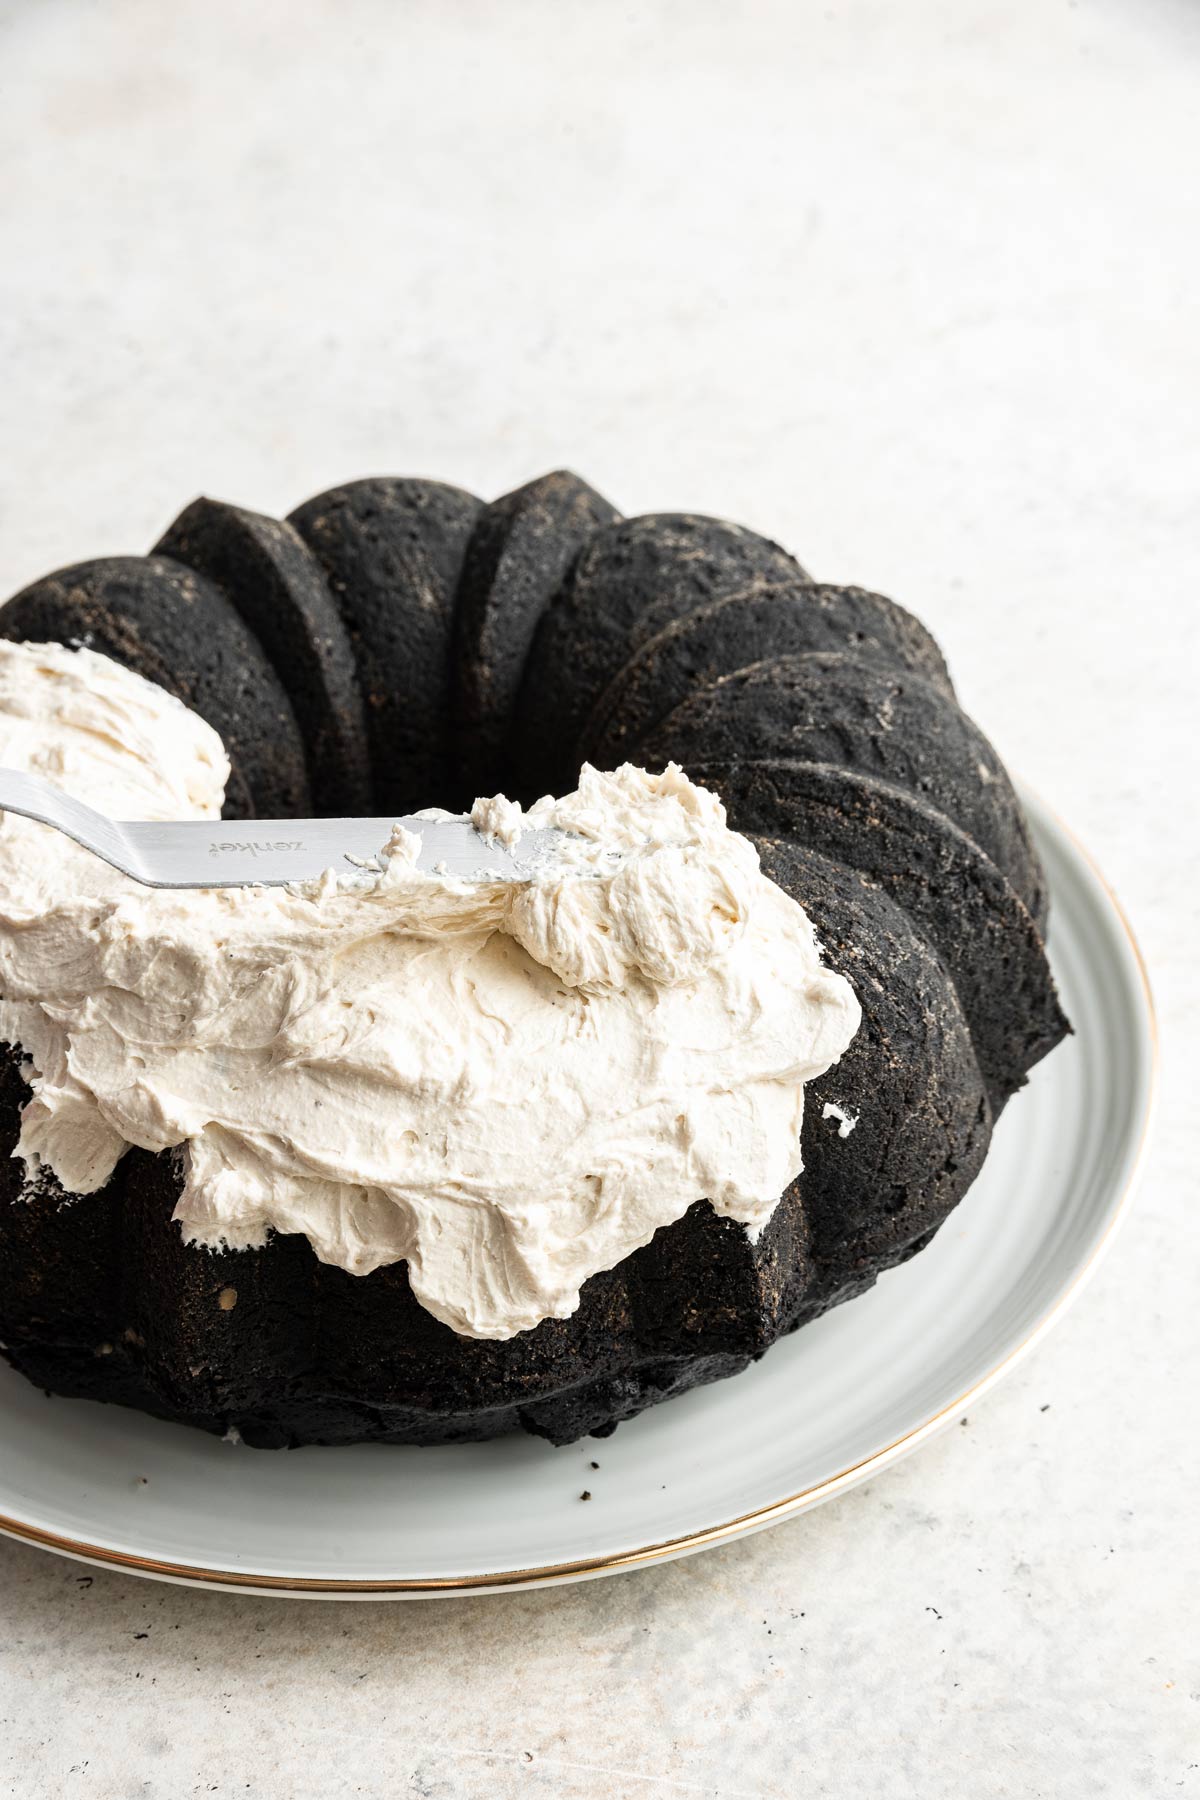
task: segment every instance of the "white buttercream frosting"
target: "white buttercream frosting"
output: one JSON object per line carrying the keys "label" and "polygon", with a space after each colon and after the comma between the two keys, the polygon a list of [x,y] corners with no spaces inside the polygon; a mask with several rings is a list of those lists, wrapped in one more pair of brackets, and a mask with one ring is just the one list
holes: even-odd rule
{"label": "white buttercream frosting", "polygon": [[825,1102],[822,1111],[822,1118],[827,1121],[833,1119],[838,1120],[838,1136],[843,1139],[848,1138],[859,1123],[859,1116],[848,1111],[842,1106],[834,1102]]}
{"label": "white buttercream frosting", "polygon": [[[175,1213],[187,1238],[213,1247],[262,1245],[270,1231],[305,1233],[319,1258],[357,1274],[405,1258],[417,1300],[460,1334],[499,1339],[575,1310],[583,1281],[616,1264],[699,1199],[757,1231],[799,1171],[804,1084],[843,1054],[860,1022],[851,986],[824,965],[806,913],[761,873],[753,845],[728,829],[720,802],[673,767],[659,777],[628,765],[609,775],[585,767],[577,793],[521,811],[499,796],[476,804],[477,825],[511,843],[529,826],[555,825],[576,834],[563,865],[527,885],[474,885],[417,871],[418,836],[399,827],[381,849],[380,872],[322,879],[295,889],[149,890],[119,876],[61,835],[10,814],[0,824],[0,1036],[23,1047],[33,1080],[17,1153],[79,1195],[101,1187],[128,1146],[182,1149],[184,1184]],[[180,818],[216,815],[228,766],[216,733],[159,689],[90,651],[0,643],[0,764],[33,770],[117,817]]]}
{"label": "white buttercream frosting", "polygon": [[524,817],[521,806],[502,795],[477,798],[470,816],[473,826],[486,840],[499,842],[512,850],[518,843],[524,828]]}

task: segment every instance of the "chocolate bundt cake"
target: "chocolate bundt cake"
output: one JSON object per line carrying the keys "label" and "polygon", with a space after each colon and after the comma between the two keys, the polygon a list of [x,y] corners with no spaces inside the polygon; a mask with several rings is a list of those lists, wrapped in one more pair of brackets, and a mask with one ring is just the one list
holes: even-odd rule
{"label": "chocolate bundt cake", "polygon": [[[437,482],[379,477],[330,490],[278,521],[207,499],[192,502],[146,557],[110,557],[46,576],[0,610],[0,762],[21,762],[107,809],[148,818],[471,811],[479,794],[511,794],[475,808],[489,832],[556,822],[596,842],[576,887],[526,901],[414,888],[413,834],[396,830],[375,871],[300,892],[246,889],[164,897],[113,875],[65,878],[27,821],[0,824],[0,1076],[0,1340],[12,1367],[51,1393],[108,1400],[264,1447],[344,1442],[450,1443],[522,1429],[557,1443],[603,1433],[660,1400],[743,1369],[785,1334],[862,1291],[926,1245],[979,1173],[999,1111],[1067,1031],[1044,954],[1047,888],[1017,795],[996,752],[960,708],[940,650],[920,622],[880,594],[813,582],[788,552],[740,526],[684,514],[625,519],[583,480],[558,471],[491,503]],[[411,1029],[399,1033],[387,1007],[390,981],[414,983]],[[411,1206],[399,1172],[425,1156],[435,1172]],[[630,856],[626,877],[596,874],[618,843]]]}

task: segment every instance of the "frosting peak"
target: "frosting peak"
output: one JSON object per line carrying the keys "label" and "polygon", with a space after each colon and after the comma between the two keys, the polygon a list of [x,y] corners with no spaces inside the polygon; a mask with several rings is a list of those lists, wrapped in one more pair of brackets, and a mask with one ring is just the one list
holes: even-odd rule
{"label": "frosting peak", "polygon": [[578,790],[567,797],[541,799],[522,819],[530,828],[551,825],[578,836],[564,879],[540,881],[512,890],[508,929],[536,961],[552,969],[567,986],[599,991],[623,989],[634,978],[667,988],[698,980],[720,957],[729,955],[743,935],[752,912],[755,882],[761,883],[757,855],[748,841],[726,830],[724,809],[715,795],[692,785],[675,764],[658,776],[628,765],[608,774],[584,765]]}
{"label": "frosting peak", "polygon": [[[271,1230],[305,1233],[319,1257],[358,1274],[404,1258],[417,1300],[460,1334],[501,1339],[575,1309],[583,1281],[625,1257],[699,1199],[758,1229],[798,1171],[804,1083],[838,1059],[858,1028],[859,1006],[847,982],[823,965],[807,915],[761,873],[753,845],[728,829],[722,804],[674,767],[657,776],[628,765],[610,774],[584,767],[577,792],[521,810],[500,796],[476,803],[475,823],[499,838],[549,824],[575,834],[563,863],[529,885],[473,884],[418,872],[415,835],[398,827],[380,853],[380,871],[281,889],[151,891],[124,879],[48,828],[9,815],[0,827],[0,1035],[25,1048],[34,1083],[17,1154],[52,1167],[66,1189],[85,1195],[103,1184],[128,1146],[182,1147],[185,1180],[175,1213],[188,1239],[233,1248],[262,1244]],[[217,811],[227,764],[214,732],[158,689],[90,652],[0,644],[0,756],[124,817],[201,817]]]}

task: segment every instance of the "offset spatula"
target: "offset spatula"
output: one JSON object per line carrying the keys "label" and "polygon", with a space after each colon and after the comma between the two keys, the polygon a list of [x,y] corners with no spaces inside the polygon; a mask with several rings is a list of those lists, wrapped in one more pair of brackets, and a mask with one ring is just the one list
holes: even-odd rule
{"label": "offset spatula", "polygon": [[55,828],[139,883],[159,888],[204,888],[261,885],[277,886],[318,877],[329,867],[344,875],[374,863],[397,823],[421,837],[418,869],[478,881],[527,881],[548,867],[570,838],[553,827],[523,832],[514,850],[480,835],[465,816],[439,822],[417,818],[329,818],[298,820],[118,822],[28,772],[0,768],[0,811],[10,811]]}

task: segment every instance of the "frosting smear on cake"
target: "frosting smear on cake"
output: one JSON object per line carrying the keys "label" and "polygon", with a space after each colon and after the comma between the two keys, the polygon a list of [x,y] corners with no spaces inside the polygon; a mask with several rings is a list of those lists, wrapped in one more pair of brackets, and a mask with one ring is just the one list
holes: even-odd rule
{"label": "frosting smear on cake", "polygon": [[[728,829],[720,801],[672,766],[661,776],[627,765],[608,775],[584,766],[577,792],[521,811],[499,797],[476,803],[476,823],[513,843],[528,826],[557,825],[575,835],[564,863],[528,885],[472,884],[417,871],[415,834],[399,828],[381,848],[378,871],[327,875],[295,889],[150,890],[124,878],[57,833],[10,814],[0,822],[0,1036],[24,1049],[33,1090],[16,1153],[78,1195],[100,1188],[128,1147],[182,1150],[184,1181],[175,1214],[187,1239],[212,1247],[261,1246],[271,1231],[306,1234],[318,1257],[358,1275],[406,1259],[413,1292],[431,1313],[462,1335],[501,1339],[575,1310],[583,1281],[623,1259],[699,1199],[757,1231],[799,1171],[804,1085],[839,1059],[859,1027],[859,1005],[848,982],[825,966],[805,911],[761,873],[752,843]],[[216,817],[229,767],[216,733],[162,690],[91,651],[0,642],[0,765],[30,769],[119,818]]]}

